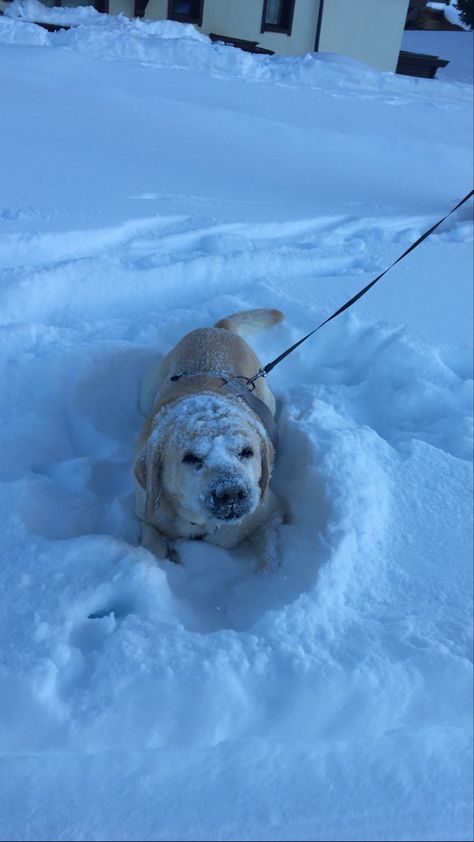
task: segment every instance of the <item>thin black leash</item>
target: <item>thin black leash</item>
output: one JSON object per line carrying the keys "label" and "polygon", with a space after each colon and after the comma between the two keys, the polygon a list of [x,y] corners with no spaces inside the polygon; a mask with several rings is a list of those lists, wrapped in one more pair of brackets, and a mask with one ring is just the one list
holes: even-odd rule
{"label": "thin black leash", "polygon": [[471,190],[455,207],[426,231],[396,259],[393,263],[355,295],[332,314],[314,329],[277,357],[258,371],[253,377],[247,380],[247,385],[254,387],[255,381],[261,377],[265,377],[271,372],[274,367],[282,361],[298,347],[321,328],[337,316],[341,314],[367,293],[384,275],[418,246],[429,236],[452,214],[474,195],[474,190]]}

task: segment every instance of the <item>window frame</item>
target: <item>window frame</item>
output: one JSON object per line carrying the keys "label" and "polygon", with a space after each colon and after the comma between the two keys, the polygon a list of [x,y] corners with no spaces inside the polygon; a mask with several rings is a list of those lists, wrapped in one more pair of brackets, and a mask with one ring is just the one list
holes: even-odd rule
{"label": "window frame", "polygon": [[262,15],[261,32],[271,32],[285,34],[291,37],[294,17],[295,0],[282,0],[286,5],[286,10],[287,26],[283,26],[276,24],[267,23],[266,20],[267,4],[268,0],[264,0],[263,4]]}
{"label": "window frame", "polygon": [[184,23],[188,23],[200,26],[202,25],[203,15],[204,0],[194,0],[198,5],[198,12],[197,16],[190,14],[173,13],[173,0],[168,0],[168,9],[167,16],[169,20],[173,20]]}

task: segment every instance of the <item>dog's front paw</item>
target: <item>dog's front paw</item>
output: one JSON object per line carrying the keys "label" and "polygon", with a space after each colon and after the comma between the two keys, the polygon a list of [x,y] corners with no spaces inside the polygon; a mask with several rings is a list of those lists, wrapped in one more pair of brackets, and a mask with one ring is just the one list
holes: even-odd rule
{"label": "dog's front paw", "polygon": [[175,564],[180,564],[182,563],[178,552],[176,548],[172,545],[168,543],[167,549],[167,553],[166,558],[170,561]]}

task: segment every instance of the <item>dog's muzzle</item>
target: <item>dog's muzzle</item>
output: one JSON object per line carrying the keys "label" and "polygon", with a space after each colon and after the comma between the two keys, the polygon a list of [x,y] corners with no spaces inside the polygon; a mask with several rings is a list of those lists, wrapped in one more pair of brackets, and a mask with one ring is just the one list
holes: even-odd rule
{"label": "dog's muzzle", "polygon": [[252,496],[250,488],[246,483],[241,480],[229,479],[221,479],[210,488],[206,497],[206,506],[208,510],[215,518],[228,521],[239,519],[248,513],[252,507]]}

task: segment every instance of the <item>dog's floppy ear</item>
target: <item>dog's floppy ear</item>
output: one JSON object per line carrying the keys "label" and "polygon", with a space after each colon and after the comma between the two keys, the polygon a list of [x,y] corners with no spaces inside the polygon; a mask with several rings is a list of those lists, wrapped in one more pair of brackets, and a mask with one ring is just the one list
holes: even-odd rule
{"label": "dog's floppy ear", "polygon": [[142,449],[135,462],[134,469],[134,474],[137,481],[142,488],[146,490],[146,447]]}
{"label": "dog's floppy ear", "polygon": [[274,456],[272,447],[268,440],[260,436],[261,444],[261,474],[259,483],[262,499],[264,495],[269,482],[270,477],[273,464],[273,456]]}
{"label": "dog's floppy ear", "polygon": [[159,501],[161,490],[160,484],[161,474],[161,453],[160,449],[157,445],[151,446],[149,443],[148,446],[143,448],[135,463],[134,471],[137,481],[146,492],[146,516],[149,521],[152,520],[155,509],[159,507]]}

